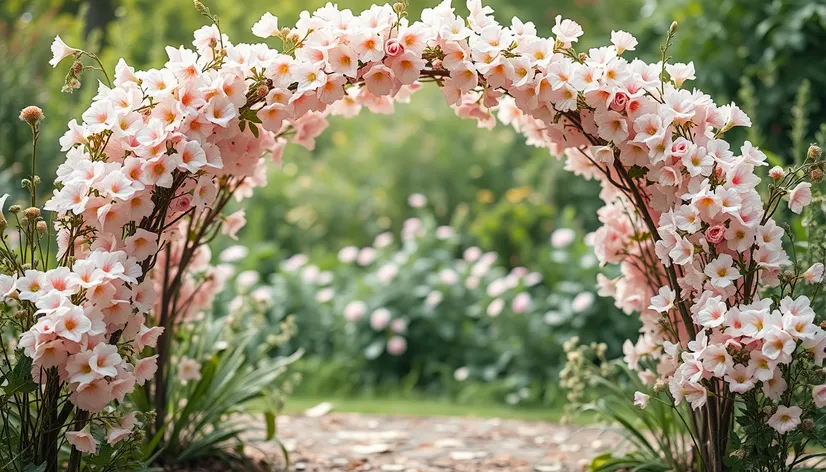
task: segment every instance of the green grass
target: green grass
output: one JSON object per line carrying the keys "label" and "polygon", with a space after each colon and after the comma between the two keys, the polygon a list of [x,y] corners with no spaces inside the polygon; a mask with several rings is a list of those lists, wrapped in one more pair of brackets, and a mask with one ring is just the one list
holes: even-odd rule
{"label": "green grass", "polygon": [[295,396],[287,400],[284,414],[299,414],[316,405],[323,402],[330,402],[333,406],[335,412],[371,414],[381,415],[422,416],[458,416],[511,419],[556,422],[560,421],[563,414],[561,409],[553,407],[509,407],[502,405],[466,405],[453,403],[445,400],[421,398],[345,397],[325,397]]}

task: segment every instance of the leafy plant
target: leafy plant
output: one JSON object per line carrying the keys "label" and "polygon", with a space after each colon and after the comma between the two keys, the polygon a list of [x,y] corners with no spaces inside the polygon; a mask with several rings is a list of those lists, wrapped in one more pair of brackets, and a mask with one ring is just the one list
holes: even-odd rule
{"label": "leafy plant", "polygon": [[[163,429],[143,447],[148,454],[164,437],[165,447],[148,459],[159,464],[189,464],[201,461],[218,461],[239,467],[254,467],[254,460],[247,455],[243,446],[251,442],[249,415],[259,415],[267,429],[263,439],[277,441],[275,434],[275,418],[279,413],[295,381],[293,377],[284,377],[289,366],[301,357],[302,351],[298,351],[289,356],[261,356],[249,345],[255,336],[251,330],[236,331],[230,326],[227,319],[215,319],[208,313],[203,320],[182,326],[177,333],[176,354],[178,362],[172,374],[177,380],[167,384],[168,409],[170,420]],[[141,411],[153,411],[144,389],[138,389],[130,398]]]}

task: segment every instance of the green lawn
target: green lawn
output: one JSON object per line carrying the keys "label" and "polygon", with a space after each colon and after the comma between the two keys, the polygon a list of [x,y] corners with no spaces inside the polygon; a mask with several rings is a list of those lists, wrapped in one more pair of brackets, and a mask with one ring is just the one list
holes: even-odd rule
{"label": "green lawn", "polygon": [[509,407],[502,405],[464,405],[436,399],[418,398],[371,398],[365,397],[349,398],[296,396],[288,399],[284,412],[288,414],[302,413],[307,409],[324,402],[330,402],[333,406],[333,411],[342,412],[387,415],[429,416],[465,416],[558,422],[563,414],[560,408],[520,407]]}

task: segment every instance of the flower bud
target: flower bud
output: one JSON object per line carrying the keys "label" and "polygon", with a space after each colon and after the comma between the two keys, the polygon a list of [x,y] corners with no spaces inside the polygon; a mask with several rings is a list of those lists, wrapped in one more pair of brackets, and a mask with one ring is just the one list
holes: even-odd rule
{"label": "flower bud", "polygon": [[20,212],[21,208],[19,205],[11,205],[9,208],[9,212],[13,214],[16,214]]}
{"label": "flower bud", "polygon": [[197,11],[203,15],[207,15],[208,11],[204,4],[200,1],[198,0],[194,0],[193,3]]}
{"label": "flower bud", "polygon": [[4,216],[0,215],[0,234],[1,236],[6,229],[7,229],[8,225],[7,221]]}
{"label": "flower bud", "polygon": [[652,389],[653,392],[662,392],[667,390],[668,388],[668,384],[664,380],[660,378],[655,383]]}
{"label": "flower bud", "polygon": [[283,39],[285,39],[289,36],[291,31],[290,28],[286,27],[282,27],[279,33],[279,37]]}
{"label": "flower bud", "polygon": [[402,2],[397,2],[393,4],[393,11],[397,13],[397,14],[401,13],[405,10],[405,6]]}
{"label": "flower bud", "polygon": [[778,166],[774,166],[774,167],[770,169],[768,174],[773,180],[777,181],[781,180],[785,177],[786,173],[784,169],[782,167]]}
{"label": "flower bud", "polygon": [[26,209],[23,212],[25,216],[31,219],[35,219],[40,216],[41,212],[39,208],[35,207],[30,207]]}
{"label": "flower bud", "polygon": [[807,159],[812,161],[816,161],[820,159],[822,154],[822,149],[813,142],[809,147],[807,153]]}
{"label": "flower bud", "polygon": [[72,74],[76,75],[76,76],[82,73],[83,69],[83,63],[80,61],[74,61],[71,67],[71,70]]}
{"label": "flower bud", "polygon": [[815,182],[820,182],[824,177],[824,171],[818,168],[814,168],[811,172],[811,179]]}
{"label": "flower bud", "polygon": [[44,114],[40,108],[36,106],[27,106],[21,110],[19,117],[20,120],[26,122],[32,126],[34,126],[45,118]]}
{"label": "flower bud", "polygon": [[256,95],[261,98],[266,97],[269,91],[269,88],[265,85],[262,84],[257,87],[256,91]]}
{"label": "flower bud", "polygon": [[678,23],[677,21],[673,21],[669,28],[668,33],[669,36],[673,36],[676,32],[678,28]]}
{"label": "flower bud", "polygon": [[803,420],[801,424],[801,428],[805,431],[812,431],[814,427],[814,422],[811,418],[807,418]]}
{"label": "flower bud", "polygon": [[40,234],[45,234],[47,230],[47,227],[46,222],[41,220],[36,223],[36,231]]}
{"label": "flower bud", "polygon": [[210,38],[209,42],[208,44],[210,48],[214,48],[218,45],[218,41],[214,38]]}

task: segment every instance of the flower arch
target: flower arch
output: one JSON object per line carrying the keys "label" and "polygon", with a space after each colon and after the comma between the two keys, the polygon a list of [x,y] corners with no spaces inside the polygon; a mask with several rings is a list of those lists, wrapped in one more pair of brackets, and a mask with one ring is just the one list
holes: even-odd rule
{"label": "flower arch", "polygon": [[[232,237],[245,222],[243,210],[224,217],[221,212],[233,197],[240,201],[266,182],[264,153],[279,161],[288,141],[312,150],[330,115],[356,116],[363,106],[376,113],[391,113],[393,101],[405,101],[423,84],[434,83],[459,116],[477,120],[480,127],[510,124],[533,145],[566,159],[566,168],[586,178],[600,180],[604,202],[594,244],[601,263],[619,264],[623,275],[617,280],[599,279],[600,291],[628,313],[639,312],[643,323],[639,341],[625,343],[626,361],[635,370],[641,357],[653,359],[657,372],[645,371],[651,382],[669,390],[675,402],[689,401],[697,413],[694,428],[703,441],[697,453],[719,471],[733,415],[734,395],[761,390],[770,401],[782,400],[784,367],[803,357],[820,366],[826,347],[826,332],[816,324],[807,297],[792,298],[793,282],[821,283],[823,265],[784,275],[791,262],[780,242],[784,231],[771,219],[784,197],[796,214],[812,201],[810,179],[824,168],[818,152],[791,173],[774,167],[768,199],[761,198],[755,169],[766,164],[766,156],[747,141],[737,154],[723,138],[727,131],[751,122],[735,104],[717,106],[707,94],[683,87],[695,74],[693,64],[650,63],[624,57],[638,44],[630,33],[612,32],[610,45],[578,53],[573,46],[584,32],[577,23],[557,16],[552,38],[539,37],[533,24],[513,18],[509,26],[499,23],[479,0],[467,0],[468,17],[459,17],[447,0],[409,21],[403,4],[374,6],[358,15],[330,4],[312,13],[304,12],[294,28],[280,28],[276,17],[266,13],[252,28],[257,37],[280,40],[279,50],[265,44],[232,44],[210,11],[196,0],[197,9],[214,23],[195,32],[194,49],[166,47],[169,60],[161,70],[136,71],[120,59],[111,82],[101,85],[90,107],[59,141],[68,158],[57,171],[58,187],[43,208],[56,214],[58,268],[36,264],[41,216],[33,204],[22,246],[29,245],[12,276],[0,275],[0,295],[29,314],[20,345],[32,360],[32,376],[42,384],[53,386],[51,402],[67,391],[77,420],[68,437],[76,452],[89,450],[79,437],[104,407],[153,382],[157,432],[163,430],[164,386],[171,330],[193,310],[208,303],[223,275],[209,264],[208,242],[220,231]],[[78,87],[84,59],[97,56],[66,46],[58,36],[52,47],[55,67],[63,58],[75,58],[65,87]],[[760,293],[779,289],[776,301]],[[826,399],[813,391],[813,401],[822,406]]]}

